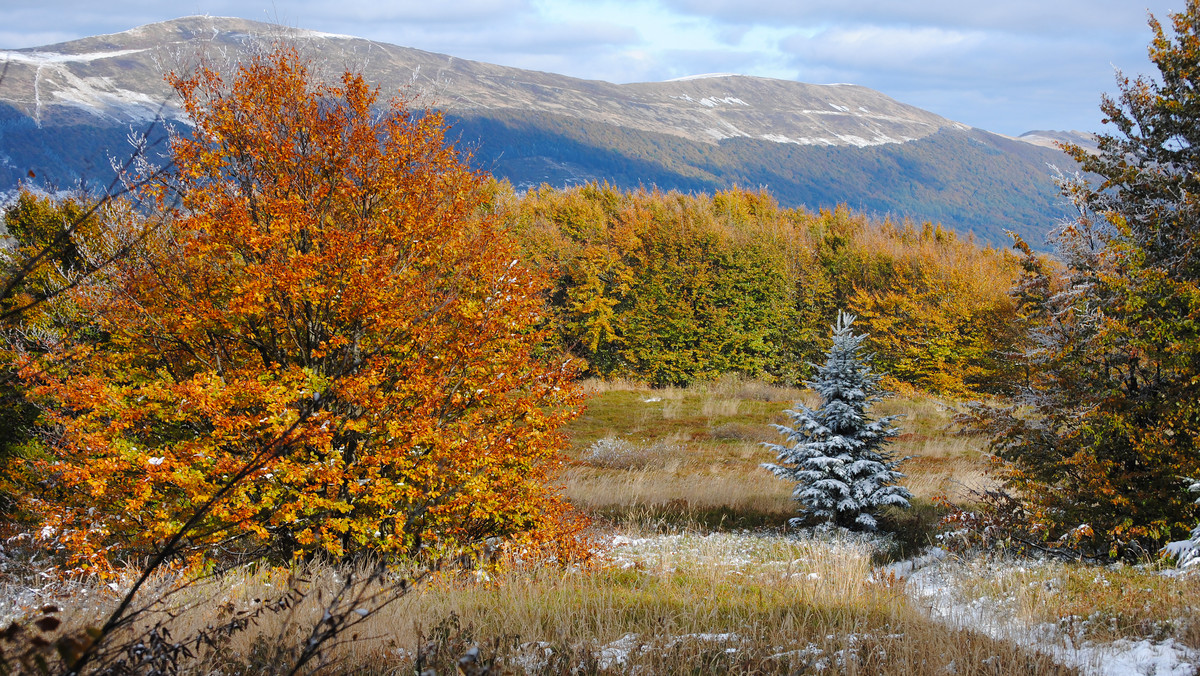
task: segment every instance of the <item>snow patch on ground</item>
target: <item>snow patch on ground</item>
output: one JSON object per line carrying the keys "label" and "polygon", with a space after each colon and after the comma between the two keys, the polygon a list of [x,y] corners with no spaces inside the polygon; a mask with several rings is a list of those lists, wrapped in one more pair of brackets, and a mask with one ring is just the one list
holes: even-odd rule
{"label": "snow patch on ground", "polygon": [[7,61],[37,65],[49,64],[80,63],[104,59],[121,57],[146,51],[146,49],[129,49],[104,52],[93,52],[77,54],[68,54],[53,52],[34,52],[7,50],[0,50],[0,62]]}
{"label": "snow patch on ground", "polygon": [[305,29],[297,32],[305,37],[329,39],[350,40],[361,40],[362,38],[350,35],[325,32]]}
{"label": "snow patch on ground", "polygon": [[597,660],[601,670],[605,670],[624,665],[635,651],[639,649],[641,645],[638,635],[634,633],[629,633],[605,645],[600,648],[597,655]]}
{"label": "snow patch on ground", "polygon": [[[684,642],[723,643],[734,643],[742,641],[742,637],[735,633],[694,633],[675,636],[662,640],[645,640],[637,634],[629,633],[601,647],[597,654],[597,661],[602,671],[622,666],[635,654],[646,649],[660,650],[669,649]],[[727,653],[737,653],[737,647],[724,648]]]}
{"label": "snow patch on ground", "polygon": [[810,115],[822,115],[841,116],[850,115],[850,113],[839,110],[827,110],[823,109],[819,110],[815,109],[803,109],[797,112],[801,114]]}
{"label": "snow patch on ground", "polygon": [[[682,643],[694,642],[714,644],[736,644],[744,640],[739,634],[730,633],[693,633],[670,637],[643,636],[636,633],[628,633],[610,642],[596,647],[594,652],[598,668],[602,671],[618,669],[626,664],[640,653],[652,650],[668,650]],[[521,645],[514,661],[526,673],[543,671],[554,653],[551,644],[544,642],[529,642]],[[729,646],[724,649],[726,653],[735,653],[739,649],[734,646]]]}
{"label": "snow patch on ground", "polygon": [[[721,98],[713,97],[706,97],[699,100],[700,104],[706,107],[716,107],[721,104],[732,105],[749,106],[749,104],[738,98],[734,97],[725,97]],[[689,96],[689,101],[691,100]]]}
{"label": "snow patch on ground", "polygon": [[118,88],[109,77],[93,77],[81,78],[64,69],[56,69],[51,76],[41,76],[43,81],[50,82],[52,77],[62,80],[54,82],[60,87],[52,92],[55,99],[94,111],[98,111],[143,121],[153,121],[163,107],[163,101],[142,93]]}
{"label": "snow patch on ground", "polygon": [[884,576],[907,577],[911,576],[913,572],[944,560],[949,556],[945,549],[937,548],[928,548],[926,552],[914,558],[892,563],[884,566],[880,569]]}
{"label": "snow patch on ground", "polygon": [[950,626],[979,632],[995,639],[1017,644],[1047,655],[1065,666],[1076,668],[1090,676],[1122,676],[1132,674],[1167,676],[1196,676],[1200,652],[1179,644],[1172,639],[1162,641],[1121,639],[1111,643],[1075,640],[1053,623],[1030,625],[1017,617],[1015,609],[998,600],[988,598],[966,599],[958,592],[957,581],[970,572],[948,558],[944,551],[932,549],[920,557],[880,569],[907,578],[906,589],[912,599],[927,610],[932,618]]}
{"label": "snow patch on ground", "polygon": [[707,74],[699,74],[686,76],[665,80],[665,82],[680,82],[694,80],[729,77],[737,77],[741,75],[734,73],[709,73]]}
{"label": "snow patch on ground", "polygon": [[[855,135],[842,135],[840,134],[836,136],[845,143],[859,147],[863,147],[890,142],[890,139],[887,140],[874,142],[865,138]],[[888,137],[882,137],[886,139]]]}
{"label": "snow patch on ground", "polygon": [[779,143],[788,143],[800,145],[815,145],[832,146],[837,144],[834,140],[822,137],[802,137],[794,138],[778,134],[766,134],[761,136],[762,139]]}
{"label": "snow patch on ground", "polygon": [[856,135],[833,134],[836,140],[824,137],[802,137],[794,138],[778,134],[764,134],[758,138],[779,143],[788,143],[800,145],[821,145],[825,146],[848,145],[863,147],[890,144],[899,144],[911,141],[916,139],[907,137],[897,138],[882,134],[878,134],[872,138],[866,138]]}

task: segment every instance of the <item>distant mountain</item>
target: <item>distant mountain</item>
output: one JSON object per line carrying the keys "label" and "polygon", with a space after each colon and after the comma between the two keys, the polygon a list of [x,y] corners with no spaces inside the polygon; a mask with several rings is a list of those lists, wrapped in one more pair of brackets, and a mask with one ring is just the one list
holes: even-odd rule
{"label": "distant mountain", "polygon": [[1077,145],[1091,152],[1098,152],[1098,143],[1096,135],[1088,132],[1076,131],[1062,131],[1036,130],[1021,134],[1017,139],[1030,143],[1050,148],[1057,148],[1060,143],[1064,144],[1068,143]]}
{"label": "distant mountain", "polygon": [[[1048,166],[1071,164],[1062,152],[1042,145],[1043,138],[1013,139],[965,126],[859,86],[810,84],[738,75],[706,75],[663,82],[620,85],[494,65],[354,38],[229,18],[190,17],[34,49],[0,51],[0,190],[10,188],[33,171],[39,179],[65,186],[81,180],[93,185],[111,180],[111,163],[128,155],[130,132],[150,128],[156,118],[179,119],[180,111],[162,74],[187,71],[200,61],[227,65],[255,47],[283,38],[293,43],[329,74],[356,69],[387,93],[402,90],[419,104],[443,109],[454,123],[453,136],[472,151],[476,163],[522,188],[605,180],[624,186],[653,185],[666,189],[710,191],[734,186],[769,188],[785,204],[818,208],[844,203],[866,211],[937,221],[992,242],[1005,243],[1004,229],[1016,231],[1034,243],[1064,212]],[[151,137],[162,137],[162,125],[155,125]]]}

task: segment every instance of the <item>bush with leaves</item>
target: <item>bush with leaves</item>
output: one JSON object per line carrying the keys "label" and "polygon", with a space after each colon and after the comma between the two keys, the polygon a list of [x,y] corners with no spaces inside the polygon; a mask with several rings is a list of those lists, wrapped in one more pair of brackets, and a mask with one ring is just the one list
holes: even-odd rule
{"label": "bush with leaves", "polygon": [[777,476],[797,483],[793,495],[805,515],[851,529],[875,530],[877,510],[885,506],[908,507],[911,493],[895,482],[904,476],[897,469],[901,461],[887,452],[885,446],[899,431],[893,424],[894,416],[870,421],[869,407],[883,397],[879,387],[880,375],[871,371],[868,357],[860,353],[865,336],[851,333],[854,316],[840,312],[833,333],[833,344],[815,378],[807,384],[821,396],[821,404],[815,410],[803,405],[785,412],[792,420],[792,426],[775,425],[787,439],[787,445],[764,444],[777,454],[779,463],[762,465]]}
{"label": "bush with leaves", "polygon": [[[425,555],[492,537],[554,531],[566,507],[548,484],[563,442],[558,430],[578,409],[573,364],[544,349],[542,277],[525,266],[494,218],[480,210],[485,182],[445,140],[443,119],[435,113],[414,114],[398,99],[377,110],[378,94],[359,76],[347,73],[335,84],[318,84],[292,49],[283,48],[244,61],[229,79],[207,69],[171,78],[194,127],[172,141],[176,178],[147,187],[165,225],[71,295],[109,336],[103,345],[72,341],[23,366],[43,411],[49,457],[32,463],[39,482],[23,506],[43,519],[41,531],[82,570],[104,569],[117,559],[153,551],[200,505],[227,490],[188,537],[198,549],[218,542],[265,548],[280,556]],[[139,232],[140,213],[127,210],[107,246],[119,246],[122,232]],[[262,458],[264,440],[287,438],[287,451]],[[228,479],[253,466],[243,482],[228,488]],[[90,255],[105,256],[103,242]]]}
{"label": "bush with leaves", "polygon": [[92,323],[66,295],[66,291],[97,270],[80,252],[103,235],[102,216],[108,200],[80,193],[56,197],[24,186],[3,212],[2,223],[8,237],[0,237],[0,511],[9,527],[19,529],[27,525],[24,515],[18,513],[18,495],[25,490],[17,478],[25,459],[41,452],[36,431],[39,412],[17,372],[16,365],[22,354],[44,352],[45,346],[62,339],[103,340]]}
{"label": "bush with leaves", "polygon": [[1030,375],[1008,407],[976,406],[972,412],[975,424],[990,434],[1005,488],[1021,501],[1042,544],[1090,557],[1140,557],[1189,532],[1198,513],[1182,477],[1196,476],[1200,468],[1200,159],[1200,126],[1195,125],[1200,107],[1200,3],[1190,0],[1184,12],[1172,15],[1173,35],[1152,18],[1153,40],[1148,51],[1160,77],[1118,78],[1119,97],[1104,97],[1101,109],[1116,131],[1098,136],[1099,153],[1072,146],[1066,147],[1087,174],[1063,181],[1064,192],[1078,208],[1078,216],[1059,231],[1055,240],[1064,269],[1058,279],[1051,269],[1028,265],[1019,291],[1028,332],[1021,364]]}

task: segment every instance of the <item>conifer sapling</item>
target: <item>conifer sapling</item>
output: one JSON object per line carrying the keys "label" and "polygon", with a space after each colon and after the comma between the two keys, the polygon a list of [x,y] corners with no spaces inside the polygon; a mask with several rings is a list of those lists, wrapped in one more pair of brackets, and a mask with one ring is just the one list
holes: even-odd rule
{"label": "conifer sapling", "polygon": [[867,410],[885,395],[879,385],[880,375],[871,371],[869,356],[860,353],[865,334],[856,336],[850,331],[855,316],[840,312],[833,330],[833,344],[815,378],[806,384],[819,394],[822,403],[815,410],[798,403],[796,409],[786,411],[794,426],[774,425],[787,439],[786,445],[763,444],[777,453],[779,464],[762,464],[777,476],[797,483],[793,495],[803,514],[855,530],[874,530],[877,524],[875,516],[878,509],[888,505],[909,507],[910,491],[894,482],[905,476],[896,469],[903,459],[895,459],[884,447],[900,431],[893,423],[896,415],[870,421]]}

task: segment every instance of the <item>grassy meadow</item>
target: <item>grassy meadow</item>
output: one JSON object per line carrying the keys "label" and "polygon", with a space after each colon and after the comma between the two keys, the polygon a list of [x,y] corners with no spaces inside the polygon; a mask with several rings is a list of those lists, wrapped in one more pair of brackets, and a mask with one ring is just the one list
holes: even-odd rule
{"label": "grassy meadow", "polygon": [[[1006,629],[980,632],[969,622],[950,619],[904,578],[921,574],[887,564],[918,555],[935,538],[936,494],[962,501],[985,481],[981,442],[952,434],[948,409],[926,396],[896,397],[877,405],[876,414],[902,414],[895,452],[912,457],[902,466],[915,499],[911,512],[890,514],[883,521],[893,535],[871,536],[787,528],[795,510],[786,484],[758,466],[775,458],[760,444],[779,438],[769,424],[787,422],[781,412],[795,401],[814,403],[811,392],[730,378],[686,388],[654,389],[626,382],[587,382],[588,409],[570,428],[572,444],[562,484],[573,503],[591,517],[592,560],[566,567],[530,562],[511,552],[490,567],[447,569],[402,592],[393,579],[374,578],[349,568],[311,563],[291,571],[250,566],[188,584],[163,574],[142,597],[164,599],[139,618],[135,630],[168,627],[174,642],[194,641],[181,670],[186,673],[286,673],[331,614],[348,623],[299,673],[723,673],[947,674],[1102,673],[1088,666],[1105,661],[1103,646],[1119,640],[1163,642],[1180,651],[1200,649],[1196,576],[1165,576],[1152,567],[1101,568],[1053,562],[1001,562],[981,554],[940,561],[936,594],[956,607],[985,607]],[[100,622],[121,589],[120,584],[19,585],[10,580],[8,614],[54,602],[68,631]],[[1075,662],[1008,631],[1012,627],[1041,628],[1040,641],[1090,646]]]}
{"label": "grassy meadow", "polygon": [[[597,518],[617,525],[664,530],[676,529],[723,530],[781,528],[797,513],[790,486],[759,466],[776,458],[762,443],[784,441],[772,425],[790,422],[784,411],[798,401],[814,407],[819,402],[813,392],[730,378],[684,388],[650,388],[624,382],[589,381],[584,385],[589,394],[586,412],[570,426],[572,463],[565,476],[566,493],[573,503]],[[916,498],[912,511],[887,513],[889,526],[904,529],[910,545],[923,546],[929,543],[920,539],[936,519],[931,500],[939,494],[960,502],[985,485],[982,440],[953,434],[950,410],[940,401],[923,396],[889,398],[876,406],[875,416],[898,415],[901,433],[891,446],[897,455],[911,458],[901,467],[908,476],[905,484]]]}

